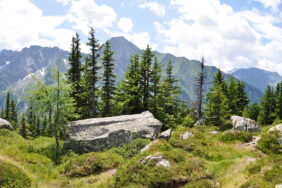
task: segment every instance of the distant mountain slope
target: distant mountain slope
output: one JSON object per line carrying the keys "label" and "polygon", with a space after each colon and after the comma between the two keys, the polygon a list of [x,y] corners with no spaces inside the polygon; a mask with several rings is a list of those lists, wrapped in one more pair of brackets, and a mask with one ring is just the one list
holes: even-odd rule
{"label": "distant mountain slope", "polygon": [[[66,71],[68,66],[68,52],[62,50],[58,48],[52,48],[36,46],[32,46],[29,48],[25,48],[21,51],[10,51],[4,50],[0,52],[0,94],[0,106],[3,106],[4,102],[4,94],[8,87],[18,99],[18,101],[22,106],[24,97],[32,82],[32,79],[30,75],[31,71],[39,79],[46,79],[50,78],[51,72],[51,68],[55,66],[56,61],[60,57],[62,58],[64,63],[61,70]],[[195,100],[194,84],[195,77],[200,69],[200,61],[189,60],[183,57],[176,57],[170,54],[154,52],[158,58],[159,61],[165,65],[171,60],[174,66],[173,74],[179,79],[179,84],[183,92],[180,97],[190,102]],[[115,66],[115,71],[118,76],[118,80],[122,78],[129,62],[129,57],[138,53],[143,52],[133,44],[125,39],[124,37],[115,37],[110,40],[111,48],[114,52]],[[246,90],[252,102],[257,102],[263,94],[256,88],[246,84]],[[217,67],[207,66],[206,71],[208,75],[206,82],[208,83],[205,90],[208,91],[208,88],[212,86],[212,81],[214,76],[217,71]],[[226,78],[229,79],[229,75],[225,74]],[[83,54],[84,58],[87,54]],[[100,54],[103,50],[102,47]]]}
{"label": "distant mountain slope", "polygon": [[247,83],[257,88],[263,93],[268,85],[275,86],[278,82],[282,81],[282,77],[276,72],[272,72],[256,68],[248,68],[244,69],[238,69],[232,72],[233,75],[237,78],[241,80],[243,80]]}

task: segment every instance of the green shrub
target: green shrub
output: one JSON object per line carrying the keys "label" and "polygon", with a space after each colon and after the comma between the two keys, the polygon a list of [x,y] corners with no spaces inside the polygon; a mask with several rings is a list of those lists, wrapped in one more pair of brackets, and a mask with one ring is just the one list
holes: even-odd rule
{"label": "green shrub", "polygon": [[244,142],[249,142],[251,141],[253,137],[252,133],[246,132],[235,130],[228,130],[230,131],[226,131],[221,135],[219,136],[219,140],[226,143],[233,143],[237,141]]}
{"label": "green shrub", "polygon": [[14,165],[11,164],[3,161],[0,161],[0,187],[5,187],[9,188],[18,187],[30,187],[31,185],[31,180],[29,176],[25,174],[22,170]]}
{"label": "green shrub", "polygon": [[75,158],[74,158],[66,163],[63,168],[63,173],[71,177],[81,177],[86,176],[104,171],[108,169],[114,168],[116,167],[123,162],[123,160],[121,156],[115,153],[105,152],[103,153],[92,153],[84,154]]}
{"label": "green shrub", "polygon": [[267,133],[263,135],[262,135],[261,139],[258,141],[258,145],[257,148],[264,152],[268,154],[280,154],[282,149],[282,147],[280,145],[276,134]]}
{"label": "green shrub", "polygon": [[194,121],[190,115],[189,114],[185,117],[184,118],[182,124],[182,126],[187,127],[193,127],[194,125]]}
{"label": "green shrub", "polygon": [[141,139],[139,138],[134,140],[128,144],[125,144],[119,147],[113,148],[108,151],[109,152],[116,153],[120,155],[125,159],[129,159],[131,158],[140,152],[140,150],[146,146],[150,141],[149,139]]}

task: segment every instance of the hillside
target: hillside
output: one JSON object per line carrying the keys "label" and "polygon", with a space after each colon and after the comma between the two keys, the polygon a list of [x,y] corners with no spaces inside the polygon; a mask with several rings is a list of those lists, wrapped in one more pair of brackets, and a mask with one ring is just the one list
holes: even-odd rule
{"label": "hillside", "polygon": [[[26,92],[32,84],[32,79],[30,75],[31,71],[38,79],[44,79],[50,82],[51,69],[55,64],[58,58],[61,57],[64,63],[61,70],[66,71],[68,64],[68,52],[62,50],[58,48],[52,48],[36,46],[32,46],[28,48],[25,48],[21,51],[10,51],[4,50],[0,52],[0,94],[0,106],[3,106],[6,91],[9,87],[18,100],[19,106],[23,107],[24,96]],[[171,60],[174,66],[173,75],[179,79],[179,84],[183,92],[181,98],[190,102],[195,100],[194,83],[195,77],[199,70],[199,61],[189,60],[183,57],[176,57],[170,54],[155,52],[156,55],[161,63],[165,65]],[[118,79],[122,78],[129,62],[130,55],[143,52],[133,44],[125,39],[124,37],[115,37],[110,40],[111,48],[114,52],[115,66],[115,71],[118,76]],[[262,92],[250,85],[246,84],[246,90],[251,101],[252,102],[258,102],[262,96]],[[212,86],[212,81],[214,76],[217,71],[217,67],[207,66],[206,71],[208,75],[206,82],[205,91],[208,91],[208,88]],[[230,76],[225,74],[226,79],[228,80]],[[87,54],[83,54],[84,58]]]}
{"label": "hillside", "polygon": [[[235,133],[228,131],[215,133],[210,132],[218,129],[214,127],[199,126],[194,128],[178,127],[168,141],[161,139],[153,145],[145,152],[139,153],[140,149],[144,147],[150,140],[138,139],[127,145],[112,149],[99,153],[91,153],[78,155],[70,151],[62,151],[60,159],[54,164],[54,139],[46,137],[40,137],[33,140],[25,140],[16,133],[4,129],[0,130],[0,185],[7,187],[112,187],[208,187],[273,187],[277,184],[282,183],[281,172],[282,157],[278,154],[267,155],[249,144],[253,135],[259,137],[265,133],[269,127],[263,128],[263,132],[254,134],[248,133]],[[140,162],[147,156],[152,155],[156,155],[160,152],[162,156],[169,161],[170,167],[155,166],[154,163],[144,164]],[[181,139],[181,135],[186,131],[191,132],[194,136],[185,140]]]}

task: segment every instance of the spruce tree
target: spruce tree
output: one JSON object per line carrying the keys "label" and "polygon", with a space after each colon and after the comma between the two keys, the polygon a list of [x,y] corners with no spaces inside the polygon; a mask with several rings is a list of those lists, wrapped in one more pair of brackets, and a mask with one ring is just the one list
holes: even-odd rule
{"label": "spruce tree", "polygon": [[197,119],[201,119],[203,115],[202,108],[203,101],[204,97],[203,93],[204,91],[205,79],[207,75],[205,71],[205,64],[204,66],[205,61],[204,57],[202,57],[200,69],[199,73],[197,75],[196,80],[195,78],[196,83],[195,88],[197,100],[195,104],[196,104],[196,110],[198,115]]}
{"label": "spruce tree", "polygon": [[229,95],[228,94],[227,87],[228,89],[227,83],[224,78],[224,76],[221,71],[219,68],[218,71],[215,76],[214,79],[213,83],[215,87],[215,85],[220,85],[225,96]]}
{"label": "spruce tree", "polygon": [[154,62],[152,66],[152,72],[151,70],[150,80],[151,84],[149,89],[150,89],[151,96],[150,103],[150,110],[155,116],[160,109],[159,108],[160,104],[159,106],[160,99],[159,96],[161,92],[161,86],[162,68],[163,66],[158,62],[157,57],[155,57]]}
{"label": "spruce tree", "polygon": [[276,97],[276,101],[275,99],[276,103],[276,116],[280,118],[278,119],[282,119],[282,82],[281,82],[277,84],[276,89],[276,95],[275,93]]}
{"label": "spruce tree", "polygon": [[89,103],[90,107],[89,106],[91,113],[91,117],[97,117],[98,109],[97,111],[98,98],[97,100],[98,94],[97,96],[98,87],[97,85],[100,78],[98,77],[98,73],[101,67],[99,66],[98,65],[98,60],[99,56],[98,51],[100,47],[99,43],[98,45],[98,41],[95,37],[95,32],[93,28],[92,27],[89,33],[90,37],[89,39],[88,37],[89,42],[87,44],[90,48],[89,61],[87,70],[88,72],[86,78],[86,85],[89,87],[87,87],[89,90],[89,95],[88,97],[90,101]]}
{"label": "spruce tree", "polygon": [[15,100],[12,100],[11,103],[11,123],[15,130],[18,126],[17,109],[17,108]]}
{"label": "spruce tree", "polygon": [[72,89],[71,93],[71,97],[75,99],[78,114],[79,113],[81,113],[81,96],[80,96],[82,92],[81,91],[81,85],[80,87],[81,79],[81,75],[82,67],[80,59],[82,57],[80,49],[80,39],[78,33],[76,33],[76,36],[72,38],[71,51],[69,55],[70,68],[69,69],[67,73],[68,82],[71,84]]}
{"label": "spruce tree", "polygon": [[228,105],[230,110],[231,115],[240,115],[239,112],[239,107],[237,106],[239,103],[239,97],[238,99],[239,95],[238,84],[235,83],[234,77],[232,74],[231,76],[227,90]]}
{"label": "spruce tree", "polygon": [[143,111],[149,110],[150,91],[149,86],[150,88],[150,79],[151,71],[152,59],[154,56],[149,45],[147,47],[142,54],[141,59],[140,69],[142,78],[141,79],[140,85],[141,87],[142,95]]}
{"label": "spruce tree", "polygon": [[28,129],[29,129],[28,131],[30,134],[30,136],[35,137],[36,135],[36,118],[33,108],[33,104],[31,103],[30,102],[29,107],[27,111],[27,123],[29,124]]}
{"label": "spruce tree", "polygon": [[103,73],[102,84],[102,95],[101,93],[102,106],[101,110],[102,114],[103,117],[112,115],[113,109],[111,103],[113,99],[113,95],[114,95],[116,89],[115,84],[115,80],[116,76],[114,72],[114,65],[113,61],[114,61],[113,57],[112,57],[114,53],[110,48],[110,44],[109,41],[106,41],[105,46],[105,48],[103,52],[102,63],[104,71]]}
{"label": "spruce tree", "polygon": [[258,120],[258,117],[260,113],[261,109],[260,105],[257,103],[253,103],[250,107],[249,112],[248,110],[248,115],[250,119],[252,119],[256,121]]}
{"label": "spruce tree", "polygon": [[8,121],[12,120],[11,119],[10,104],[10,93],[8,90],[6,98],[5,114],[5,119]]}
{"label": "spruce tree", "polygon": [[20,124],[20,128],[19,132],[20,134],[23,138],[27,138],[27,132],[26,119],[25,114],[23,111],[21,118]]}
{"label": "spruce tree", "polygon": [[237,84],[237,108],[238,112],[237,110],[237,115],[242,115],[242,114],[244,110],[244,108],[248,107],[249,101],[247,94],[245,91],[245,86],[244,81],[238,81]]}
{"label": "spruce tree", "polygon": [[262,109],[259,118],[258,118],[260,123],[264,125],[267,125],[272,123],[275,118],[275,105],[274,107],[275,101],[275,95],[273,89],[269,86],[266,87],[265,93],[261,100],[261,107]]}

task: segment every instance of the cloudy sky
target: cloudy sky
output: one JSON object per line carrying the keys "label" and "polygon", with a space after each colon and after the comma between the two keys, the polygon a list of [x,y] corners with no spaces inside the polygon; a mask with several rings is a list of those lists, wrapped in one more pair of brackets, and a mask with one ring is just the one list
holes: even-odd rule
{"label": "cloudy sky", "polygon": [[[278,72],[282,75],[282,0],[118,0],[0,0],[0,49],[20,50],[31,45],[56,46],[69,51],[71,38],[76,31],[80,34],[83,42],[87,41],[89,27],[94,27],[97,37],[101,43],[114,36],[123,36],[142,49],[149,43],[154,50],[171,53],[177,56],[184,56],[190,59],[199,59],[204,55],[207,60],[207,64],[216,66],[226,71],[236,68],[256,67]],[[87,48],[83,43],[82,50],[87,53]]]}

